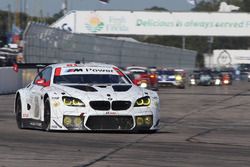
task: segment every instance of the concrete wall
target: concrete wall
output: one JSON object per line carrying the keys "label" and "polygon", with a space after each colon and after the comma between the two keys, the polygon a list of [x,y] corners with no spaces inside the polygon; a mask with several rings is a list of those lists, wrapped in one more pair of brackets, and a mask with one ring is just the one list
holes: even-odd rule
{"label": "concrete wall", "polygon": [[12,67],[0,67],[0,94],[6,94],[13,93],[18,89],[22,87],[22,73],[17,73],[13,71]]}

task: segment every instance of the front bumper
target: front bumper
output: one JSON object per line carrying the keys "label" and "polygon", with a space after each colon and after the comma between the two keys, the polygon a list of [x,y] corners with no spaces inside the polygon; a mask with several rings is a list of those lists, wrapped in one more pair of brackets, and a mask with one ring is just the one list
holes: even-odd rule
{"label": "front bumper", "polygon": [[160,86],[172,86],[177,87],[185,85],[184,84],[184,82],[180,81],[181,82],[175,81],[159,81],[158,84]]}
{"label": "front bumper", "polygon": [[76,131],[80,130],[95,131],[122,131],[145,130],[157,130],[159,127],[159,120],[160,116],[159,111],[160,107],[159,104],[159,100],[152,98],[150,106],[140,107],[134,107],[134,104],[128,103],[128,101],[114,101],[105,107],[106,101],[94,101],[97,103],[92,103],[93,101],[87,102],[84,104],[88,104],[84,107],[76,107],[66,106],[61,103],[58,105],[53,105],[58,103],[52,102],[51,122],[50,129],[53,130],[67,130]]}
{"label": "front bumper", "polygon": [[[140,107],[131,110],[121,111],[115,111],[111,110],[107,111],[87,110],[83,108],[79,108],[74,110],[69,111],[61,111],[59,110],[52,112],[50,130],[59,130],[80,131],[85,131],[83,130],[90,131],[92,130],[97,131],[122,131],[145,130],[156,130],[160,127],[158,126],[159,122],[159,112],[158,107],[154,108],[146,107]],[[157,104],[153,105],[157,107]]]}
{"label": "front bumper", "polygon": [[105,131],[122,131],[141,130],[149,130],[152,128],[153,124],[153,115],[140,115],[136,116],[128,115],[98,115],[80,116],[64,115],[63,118],[62,124],[61,129],[66,130],[73,130],[71,131],[78,130],[84,130]]}

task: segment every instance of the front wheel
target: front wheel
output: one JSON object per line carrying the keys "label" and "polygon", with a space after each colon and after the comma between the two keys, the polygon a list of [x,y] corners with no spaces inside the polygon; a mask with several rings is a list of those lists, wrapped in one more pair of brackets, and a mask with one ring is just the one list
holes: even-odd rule
{"label": "front wheel", "polygon": [[24,127],[23,126],[22,111],[22,106],[20,96],[18,96],[16,100],[15,110],[16,118],[17,125],[19,129],[23,129]]}
{"label": "front wheel", "polygon": [[45,101],[44,106],[44,116],[43,129],[47,131],[51,130],[50,129],[50,119],[51,115],[50,112],[51,114],[50,107],[50,103],[48,97]]}

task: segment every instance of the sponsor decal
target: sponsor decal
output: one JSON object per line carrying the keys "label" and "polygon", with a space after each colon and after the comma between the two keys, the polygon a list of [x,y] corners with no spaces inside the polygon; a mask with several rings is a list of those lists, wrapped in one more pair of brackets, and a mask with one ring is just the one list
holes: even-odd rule
{"label": "sponsor decal", "polygon": [[156,100],[159,98],[156,96],[151,97]]}
{"label": "sponsor decal", "polygon": [[118,112],[108,111],[104,114],[109,115],[116,115],[117,113]]}
{"label": "sponsor decal", "polygon": [[38,126],[41,127],[42,125],[42,123],[40,122],[30,122],[30,125],[34,126]]}
{"label": "sponsor decal", "polygon": [[53,101],[53,106],[56,107],[60,106],[60,102],[56,101],[54,103]]}
{"label": "sponsor decal", "polygon": [[79,68],[74,68],[72,69],[68,69],[64,72],[69,73],[84,72],[88,72],[103,73],[114,73],[114,70],[113,69],[109,69],[95,68],[83,68],[85,69]]}
{"label": "sponsor decal", "polygon": [[55,125],[50,126],[55,129],[55,128],[59,128]]}
{"label": "sponsor decal", "polygon": [[92,14],[89,18],[87,23],[85,25],[86,29],[93,33],[98,32],[102,30],[104,26],[104,24],[100,17],[96,14]]}
{"label": "sponsor decal", "polygon": [[128,24],[129,24],[126,17],[122,16],[116,16],[112,15],[114,16],[109,16],[108,20],[108,24],[104,24],[106,25],[106,30],[109,32],[128,32],[129,30]]}
{"label": "sponsor decal", "polygon": [[100,69],[96,68],[98,69],[92,68],[86,68],[86,72],[104,72],[111,73],[115,72],[111,69]]}
{"label": "sponsor decal", "polygon": [[238,60],[244,60],[242,61],[247,60],[249,61],[250,59],[250,57],[239,56],[235,56],[235,59]]}
{"label": "sponsor decal", "polygon": [[61,27],[61,29],[67,31],[72,32],[72,28],[67,24],[69,23],[63,23]]}
{"label": "sponsor decal", "polygon": [[186,19],[180,20],[169,20],[169,21],[158,19],[144,19],[140,18],[136,20],[136,26],[138,27],[157,28],[165,27],[168,28],[200,28],[204,29],[219,28],[225,28],[229,29],[236,28],[248,28],[250,24],[250,22],[248,21],[234,21],[228,20],[230,21],[226,21],[220,20],[222,21],[214,20],[197,20],[199,19],[191,20],[184,20]]}
{"label": "sponsor decal", "polygon": [[157,102],[155,102],[155,107],[158,107],[159,105],[159,103]]}
{"label": "sponsor decal", "polygon": [[232,59],[230,53],[225,50],[223,50],[219,55],[217,59],[217,63],[220,65],[230,65],[232,63]]}
{"label": "sponsor decal", "polygon": [[22,116],[22,118],[28,118],[29,116],[29,114],[25,113],[23,113]]}
{"label": "sponsor decal", "polygon": [[67,72],[83,72],[83,69],[67,69],[66,73]]}
{"label": "sponsor decal", "polygon": [[[144,115],[148,114],[152,114],[152,112],[151,111],[139,110],[141,111],[136,111],[136,114],[140,114]],[[147,108],[149,108],[148,106]]]}

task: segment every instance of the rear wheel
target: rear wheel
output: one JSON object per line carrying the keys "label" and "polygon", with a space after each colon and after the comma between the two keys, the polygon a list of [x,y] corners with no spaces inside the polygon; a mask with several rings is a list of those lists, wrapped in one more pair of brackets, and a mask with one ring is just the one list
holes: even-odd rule
{"label": "rear wheel", "polygon": [[22,106],[20,96],[18,96],[16,100],[15,110],[16,118],[17,125],[19,129],[23,129],[23,125],[22,112]]}
{"label": "rear wheel", "polygon": [[51,114],[50,107],[50,103],[48,97],[45,101],[44,106],[44,119],[43,126],[44,130],[49,131],[50,129],[50,119],[51,115],[50,112]]}

